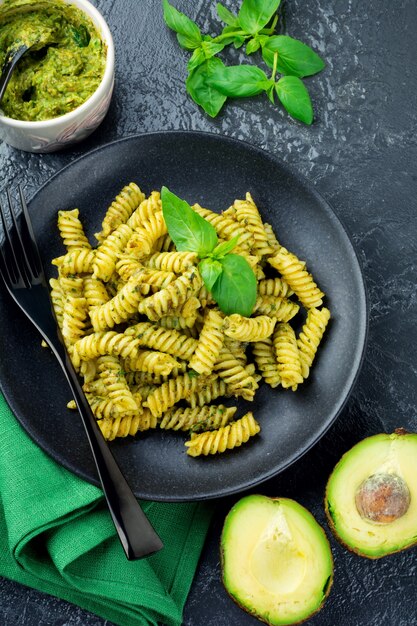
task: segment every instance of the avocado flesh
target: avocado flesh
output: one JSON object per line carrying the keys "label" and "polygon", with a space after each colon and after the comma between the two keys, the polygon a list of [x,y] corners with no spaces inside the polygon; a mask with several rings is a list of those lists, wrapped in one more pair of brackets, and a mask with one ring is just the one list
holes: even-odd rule
{"label": "avocado flesh", "polygon": [[[333,471],[329,479],[326,492],[326,511],[331,527],[338,539],[350,549],[363,556],[371,558],[378,558],[406,548],[414,544],[417,540],[417,434],[410,434],[399,431],[390,435],[382,434],[367,438],[355,446],[343,456]],[[406,512],[395,520],[387,523],[377,523],[361,516],[355,503],[355,495],[362,482],[374,474],[393,474],[404,480],[410,492],[410,503]]]}
{"label": "avocado flesh", "polygon": [[223,581],[227,591],[238,604],[247,611],[274,626],[280,626],[297,623],[306,619],[320,608],[329,590],[333,571],[333,563],[330,547],[323,530],[309,512],[293,500],[285,499],[273,499],[258,495],[254,495],[243,498],[235,505],[227,516],[223,530],[221,542]]}

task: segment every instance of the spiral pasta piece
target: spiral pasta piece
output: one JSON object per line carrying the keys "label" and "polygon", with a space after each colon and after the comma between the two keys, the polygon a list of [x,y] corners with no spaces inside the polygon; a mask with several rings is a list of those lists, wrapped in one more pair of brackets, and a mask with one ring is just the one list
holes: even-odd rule
{"label": "spiral pasta piece", "polygon": [[229,390],[235,395],[240,395],[247,400],[252,401],[258,385],[252,376],[248,374],[246,370],[234,356],[227,350],[223,348],[220,353],[219,357],[216,362],[213,369],[224,380],[227,385]]}
{"label": "spiral pasta piece", "polygon": [[197,390],[201,384],[197,376],[191,377],[187,372],[185,374],[174,379],[171,379],[164,383],[149,395],[144,405],[148,407],[154,417],[161,417],[166,410],[174,405],[181,400],[185,399]]}
{"label": "spiral pasta piece", "polygon": [[249,341],[247,342],[259,341],[268,337],[272,334],[276,323],[276,318],[272,318],[265,315],[252,318],[248,318],[238,314],[233,314],[224,318],[224,334],[231,338],[240,341]]}
{"label": "spiral pasta piece", "polygon": [[131,276],[144,267],[143,265],[137,258],[130,254],[124,254],[122,253],[118,255],[118,260],[116,261],[115,268],[116,273],[118,274],[123,281],[127,281]]}
{"label": "spiral pasta piece", "polygon": [[157,321],[162,317],[166,315],[170,315],[173,311],[185,303],[187,299],[196,294],[201,287],[202,283],[200,276],[196,269],[192,268],[179,277],[165,288],[153,295],[143,300],[139,305],[139,312],[145,314],[151,321]]}
{"label": "spiral pasta piece", "polygon": [[290,252],[282,246],[279,251],[275,256],[268,258],[268,262],[281,273],[287,283],[294,292],[302,304],[307,308],[317,308],[323,304],[322,298],[325,294],[322,292],[314,281],[312,276],[306,269],[306,263],[298,259],[296,255]]}
{"label": "spiral pasta piece", "polygon": [[225,335],[224,342],[224,347],[240,362],[243,367],[245,367],[247,363],[247,357],[245,349],[248,344],[246,342],[242,342],[231,338]]}
{"label": "spiral pasta piece", "polygon": [[102,228],[100,232],[95,234],[96,239],[100,242],[110,235],[119,225],[126,222],[133,212],[143,200],[145,196],[137,185],[133,182],[123,187],[123,188],[113,201],[107,210],[102,223]]}
{"label": "spiral pasta piece", "polygon": [[115,270],[116,262],[119,253],[121,253],[125,247],[132,233],[130,227],[125,224],[121,224],[97,247],[94,261],[92,265],[93,271],[93,277],[108,282]]}
{"label": "spiral pasta piece", "polygon": [[180,375],[184,374],[187,370],[187,363],[183,361],[178,362],[169,357],[175,365],[168,374],[163,374],[141,371],[133,368],[136,364],[136,360],[127,358],[122,360],[122,366],[129,385],[132,386],[136,385],[141,386],[147,384],[159,386],[168,380],[168,378],[175,378]]}
{"label": "spiral pasta piece", "polygon": [[[197,314],[195,313],[186,318],[179,316],[165,316],[158,320],[158,323],[161,327],[169,329],[179,329],[184,332],[188,332],[193,330],[197,319]],[[192,336],[198,336],[195,332]]]}
{"label": "spiral pasta piece", "polygon": [[124,415],[140,413],[142,409],[136,402],[131,392],[121,368],[120,362],[117,357],[106,355],[108,356],[102,356],[97,359],[97,367],[100,378],[107,390],[107,396],[109,400],[113,401]]}
{"label": "spiral pasta piece", "polygon": [[223,317],[217,310],[208,310],[205,316],[204,323],[198,342],[196,345],[194,354],[190,361],[190,368],[196,371],[200,374],[209,374],[213,369],[214,364],[218,358],[224,341],[224,335],[222,330],[223,326]]}
{"label": "spiral pasta piece", "polygon": [[59,281],[63,294],[64,300],[67,295],[71,295],[73,297],[83,297],[84,289],[84,279],[81,277],[75,275],[73,276],[60,276]]}
{"label": "spiral pasta piece", "polygon": [[84,296],[86,300],[89,309],[100,306],[104,304],[110,300],[110,297],[108,293],[104,284],[100,280],[92,278],[91,276],[84,278]]}
{"label": "spiral pasta piece", "polygon": [[136,340],[123,334],[113,331],[93,333],[81,338],[74,345],[74,359],[78,365],[80,360],[87,360],[106,355],[120,356],[124,358],[130,357],[136,359],[139,357],[140,353],[139,347],[140,343]]}
{"label": "spiral pasta piece", "polygon": [[139,257],[151,254],[153,247],[158,239],[167,233],[167,227],[161,210],[153,215],[150,216],[149,219],[143,222],[141,228],[137,228],[133,233],[127,243],[127,250],[134,255]]}
{"label": "spiral pasta piece", "polygon": [[71,250],[65,255],[52,260],[52,264],[58,266],[60,276],[66,276],[76,274],[83,274],[92,273],[92,265],[95,257],[95,253],[92,249],[86,248],[75,248]]}
{"label": "spiral pasta piece", "polygon": [[101,420],[105,419],[112,420],[121,417],[123,412],[120,406],[118,406],[116,402],[108,397],[99,396],[86,392],[85,391],[85,395],[92,411],[94,415],[97,420]]}
{"label": "spiral pasta piece", "polygon": [[166,271],[173,272],[177,274],[181,274],[193,266],[197,264],[198,259],[196,253],[192,252],[158,252],[153,254],[146,259],[146,265],[151,268]]}
{"label": "spiral pasta piece", "polygon": [[281,384],[283,388],[290,388],[295,391],[298,385],[303,382],[300,357],[295,333],[291,326],[285,322],[278,324],[274,333],[273,342],[277,363],[278,372],[281,380]]}
{"label": "spiral pasta piece", "polygon": [[170,355],[162,352],[145,350],[138,353],[135,359],[132,355],[129,359],[131,369],[139,371],[164,375],[169,375],[180,364]]}
{"label": "spiral pasta piece", "polygon": [[99,306],[90,309],[90,317],[95,332],[112,328],[117,324],[130,318],[138,309],[139,302],[143,299],[140,289],[142,282],[142,273],[137,271],[117,293],[111,300]]}
{"label": "spiral pasta piece", "polygon": [[[251,233],[252,237],[252,250],[253,254],[261,256],[268,256],[273,253],[273,249],[269,244],[267,235],[264,228],[263,223],[258,210],[254,202],[250,193],[246,193],[246,200],[236,200],[234,206],[236,209],[236,217],[239,223],[244,227],[247,232]],[[240,240],[238,245],[241,245]]]}
{"label": "spiral pasta piece", "polygon": [[50,295],[53,309],[60,329],[62,329],[63,317],[63,311],[64,313],[63,304],[63,290],[59,280],[58,279],[50,278],[49,282],[51,289]]}
{"label": "spiral pasta piece", "polygon": [[97,364],[96,359],[91,359],[87,361],[82,361],[80,365],[79,370],[80,375],[86,383],[88,383],[94,380],[96,376],[97,372]]}
{"label": "spiral pasta piece", "polygon": [[173,408],[165,413],[160,423],[160,429],[166,429],[198,432],[217,429],[227,425],[232,419],[237,410],[237,407],[227,407],[223,405],[206,405],[202,407]]}
{"label": "spiral pasta piece", "polygon": [[75,249],[84,248],[90,249],[91,246],[86,236],[81,222],[79,218],[79,210],[76,209],[66,211],[62,210],[58,211],[58,228],[64,244],[68,252]]}
{"label": "spiral pasta piece", "polygon": [[62,321],[62,334],[67,348],[75,344],[85,333],[89,325],[87,321],[88,315],[87,302],[85,298],[66,296],[64,301],[64,305]]}
{"label": "spiral pasta piece", "polygon": [[165,329],[155,324],[144,322],[129,327],[125,332],[126,335],[134,337],[140,342],[140,344],[185,360],[189,360],[196,349],[198,342],[194,339],[174,330]]}
{"label": "spiral pasta piece", "polygon": [[161,199],[160,198],[160,193],[153,190],[149,197],[143,200],[132,214],[127,221],[127,225],[133,230],[140,229],[145,221],[149,220],[155,214],[162,211]]}
{"label": "spiral pasta piece", "polygon": [[148,410],[144,410],[143,414],[130,416],[121,416],[111,419],[106,418],[97,421],[104,438],[109,441],[111,441],[118,437],[134,436],[138,433],[152,428],[156,428],[157,424],[157,420],[152,416]]}
{"label": "spiral pasta piece", "polygon": [[191,439],[184,444],[188,447],[187,454],[194,457],[203,455],[206,456],[224,452],[240,446],[254,436],[260,431],[260,426],[254,418],[252,413],[248,412],[241,418],[217,430],[191,435]]}
{"label": "spiral pasta piece", "polygon": [[130,386],[133,396],[136,402],[142,404],[142,401],[147,399],[150,393],[156,389],[157,385],[151,384],[143,384],[145,385]]}
{"label": "spiral pasta piece", "polygon": [[258,341],[253,344],[253,354],[258,368],[261,373],[262,377],[269,386],[276,388],[280,383],[280,377],[278,370],[273,343],[271,337],[269,337],[261,341]]}
{"label": "spiral pasta piece", "polygon": [[325,330],[330,318],[330,313],[329,309],[323,307],[322,309],[318,309],[312,308],[308,310],[306,322],[303,326],[299,336],[297,340],[297,344],[299,351],[303,378],[305,379],[309,376],[309,372]]}
{"label": "spiral pasta piece", "polygon": [[298,313],[300,306],[294,302],[286,298],[276,298],[272,296],[258,296],[254,308],[254,313],[266,315],[278,321],[288,322],[291,319]]}
{"label": "spiral pasta piece", "polygon": [[272,227],[269,223],[263,223],[264,230],[267,238],[268,244],[270,246],[272,255],[276,254],[279,250],[281,246],[276,237]]}
{"label": "spiral pasta piece", "polygon": [[225,381],[217,377],[210,377],[210,380],[206,380],[202,386],[202,388],[197,390],[189,395],[186,400],[192,408],[203,406],[210,403],[219,397],[228,396],[232,395]]}
{"label": "spiral pasta piece", "polygon": [[283,278],[276,277],[274,278],[264,279],[259,281],[258,286],[258,292],[260,296],[269,296],[277,298],[287,298],[293,294],[293,292]]}

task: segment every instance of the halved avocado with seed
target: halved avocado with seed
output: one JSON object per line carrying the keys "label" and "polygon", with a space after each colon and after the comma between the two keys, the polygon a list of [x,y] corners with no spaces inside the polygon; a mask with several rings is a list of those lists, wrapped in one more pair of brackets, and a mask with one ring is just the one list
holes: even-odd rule
{"label": "halved avocado with seed", "polygon": [[244,610],[270,625],[281,626],[302,622],[320,609],[330,589],[333,576],[333,562],[330,547],[324,531],[309,512],[295,501],[284,498],[273,499],[260,495],[250,495],[237,502],[226,517],[221,539],[221,551],[223,582],[228,593]]}
{"label": "halved avocado with seed", "polygon": [[326,512],[331,528],[336,536],[346,547],[362,556],[374,559],[408,548],[417,542],[417,434],[408,433],[402,429],[398,429],[392,434],[379,434],[365,439],[356,445],[343,456],[331,474],[327,485],[325,503]]}

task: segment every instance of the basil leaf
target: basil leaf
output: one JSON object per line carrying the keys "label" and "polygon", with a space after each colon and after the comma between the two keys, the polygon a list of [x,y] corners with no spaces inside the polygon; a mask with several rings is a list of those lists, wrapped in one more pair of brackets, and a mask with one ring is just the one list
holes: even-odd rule
{"label": "basil leaf", "polygon": [[223,43],[218,43],[213,40],[211,41],[207,41],[207,40],[202,43],[201,47],[205,55],[206,59],[208,59],[214,56],[219,52],[223,50],[226,44],[222,42]]}
{"label": "basil leaf", "polygon": [[239,25],[239,21],[237,17],[228,9],[220,3],[217,3],[216,7],[217,13],[220,19],[225,23],[231,26],[237,27]]}
{"label": "basil leaf", "polygon": [[313,122],[313,110],[309,94],[304,84],[298,77],[292,76],[283,76],[276,84],[276,90],[280,101],[291,116],[309,125]]}
{"label": "basil leaf", "polygon": [[223,271],[215,282],[211,291],[213,296],[222,312],[228,315],[238,313],[247,317],[251,315],[256,301],[257,293],[257,281],[254,272],[248,263],[241,255],[229,254],[218,261],[222,266]]}
{"label": "basil leaf", "polygon": [[260,43],[258,39],[254,38],[250,40],[249,41],[246,46],[246,54],[250,55],[251,54],[257,51],[260,47]]}
{"label": "basil leaf", "polygon": [[213,258],[220,258],[231,252],[235,248],[240,237],[240,234],[228,240],[221,243],[217,245],[214,249],[212,253]]}
{"label": "basil leaf", "polygon": [[168,232],[178,251],[188,251],[197,253],[200,257],[204,257],[214,249],[218,242],[217,234],[213,226],[198,214],[194,212],[188,203],[169,191],[167,187],[162,187],[161,195],[163,215],[167,226]]}
{"label": "basil leaf", "polygon": [[187,68],[189,72],[193,71],[195,69],[200,65],[205,62],[206,58],[204,52],[201,47],[195,49],[187,65]]}
{"label": "basil leaf", "polygon": [[202,64],[193,70],[189,75],[186,82],[186,87],[187,91],[197,105],[202,107],[207,114],[214,118],[217,115],[226,101],[227,97],[221,93],[213,86],[209,82],[209,80],[217,68],[224,67],[224,65],[220,59],[214,57],[207,60]]}
{"label": "basil leaf", "polygon": [[307,45],[299,41],[288,36],[280,35],[270,37],[262,42],[262,55],[265,62],[269,67],[273,68],[274,55],[277,51],[278,55],[277,71],[285,75],[289,75],[296,76],[301,78],[307,76],[313,75],[324,69],[325,65],[324,61]]}
{"label": "basil leaf", "polygon": [[270,85],[272,86],[266,90],[268,91],[266,92],[269,99],[272,103],[273,104],[275,104],[275,83],[274,85]]}
{"label": "basil leaf", "polygon": [[192,50],[200,46],[202,39],[201,33],[199,28],[192,20],[169,4],[168,0],[163,0],[163,6],[164,20],[169,27],[177,33],[177,38],[180,46],[188,50]]}
{"label": "basil leaf", "polygon": [[198,268],[205,285],[210,292],[214,284],[219,277],[223,270],[222,266],[220,262],[212,258],[206,257],[198,264]]}
{"label": "basil leaf", "polygon": [[244,43],[245,41],[245,37],[241,36],[236,36],[234,39],[234,45],[235,49],[239,49]]}
{"label": "basil leaf", "polygon": [[259,67],[248,65],[231,66],[227,67],[223,65],[214,71],[208,83],[225,95],[231,97],[246,97],[256,95],[269,88],[271,82],[263,71]]}
{"label": "basil leaf", "polygon": [[251,34],[255,34],[265,27],[277,10],[280,4],[280,0],[243,0],[238,16],[240,26],[247,32]]}

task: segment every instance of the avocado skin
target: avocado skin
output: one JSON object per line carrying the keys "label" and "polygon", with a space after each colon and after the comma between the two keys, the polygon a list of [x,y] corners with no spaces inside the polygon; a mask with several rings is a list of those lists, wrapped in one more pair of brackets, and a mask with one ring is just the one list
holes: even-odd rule
{"label": "avocado skin", "polygon": [[339,534],[330,509],[329,498],[329,489],[331,485],[331,479],[338,468],[346,462],[346,459],[357,445],[372,441],[380,437],[389,437],[397,436],[398,438],[408,436],[417,437],[417,433],[412,433],[406,430],[402,427],[398,427],[391,435],[386,433],[381,433],[367,437],[362,440],[345,452],[336,465],[330,475],[326,485],[324,500],[324,507],[329,528],[339,543],[349,551],[361,557],[371,560],[377,560],[415,547],[417,544],[417,538],[400,547],[392,549],[388,552],[382,552],[379,554],[370,554],[363,551],[358,547],[348,544]]}
{"label": "avocado skin", "polygon": [[[221,535],[220,548],[220,558],[222,577],[222,582],[225,589],[230,598],[243,610],[250,615],[269,626],[277,626],[276,623],[267,620],[262,614],[258,614],[255,610],[251,610],[242,603],[239,598],[234,595],[229,591],[225,577],[225,560],[223,543],[223,539],[229,516],[234,510],[236,506],[240,504],[243,500],[262,498],[266,498],[273,501],[287,501],[292,502],[293,500],[289,498],[265,496],[261,494],[252,494],[242,498],[237,502],[233,506],[225,518]],[[321,602],[314,611],[304,618],[296,622],[289,622],[290,626],[296,626],[309,620],[321,610],[328,597],[333,585],[334,575],[334,560],[329,541],[324,530],[309,511],[303,507],[305,511],[319,527],[322,534],[329,548],[332,572],[326,584],[326,589]],[[280,626],[285,626],[283,621]]]}

